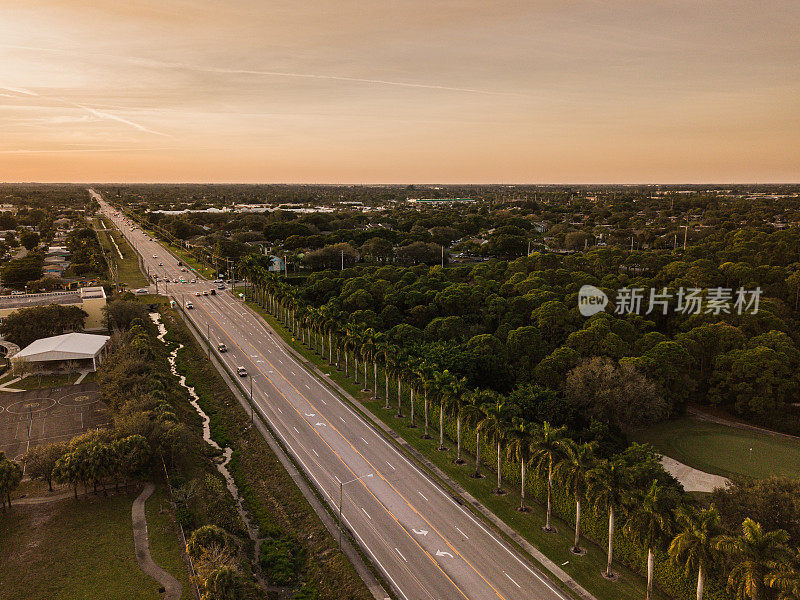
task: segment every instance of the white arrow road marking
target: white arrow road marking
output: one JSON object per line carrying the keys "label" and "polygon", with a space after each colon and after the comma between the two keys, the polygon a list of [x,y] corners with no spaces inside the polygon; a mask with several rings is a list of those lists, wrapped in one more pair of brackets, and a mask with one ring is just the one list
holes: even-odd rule
{"label": "white arrow road marking", "polygon": [[315,426],[322,427],[326,426],[326,424],[322,422],[317,422],[315,425]]}
{"label": "white arrow road marking", "polygon": [[448,552],[437,550],[436,555],[438,557],[448,556],[449,558],[453,558],[453,555]]}
{"label": "white arrow road marking", "polygon": [[313,417],[317,415],[314,413],[304,413],[306,417]]}
{"label": "white arrow road marking", "polygon": [[412,530],[415,534],[420,535],[426,536],[429,532],[426,530],[417,530],[412,528]]}

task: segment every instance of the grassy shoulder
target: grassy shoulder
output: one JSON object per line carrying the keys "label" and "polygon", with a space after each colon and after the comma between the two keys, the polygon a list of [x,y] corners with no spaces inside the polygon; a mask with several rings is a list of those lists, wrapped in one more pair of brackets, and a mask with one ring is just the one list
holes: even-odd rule
{"label": "grassy shoulder", "polygon": [[152,558],[156,563],[179,580],[182,586],[182,599],[186,600],[194,598],[193,588],[189,576],[188,566],[184,560],[184,555],[182,550],[177,526],[173,518],[173,511],[167,490],[163,485],[159,485],[145,504],[145,510],[148,528],[149,545]]}
{"label": "grassy shoulder", "polygon": [[[117,495],[84,498],[77,502],[70,499],[38,505],[15,505],[9,513],[0,516],[0,567],[3,583],[0,587],[0,600],[55,600],[123,598],[134,600],[151,600],[159,597],[159,584],[141,571],[135,558],[131,519],[131,505],[139,490]],[[160,540],[157,534],[151,543],[158,547],[162,566],[177,576],[186,569],[177,571],[164,559],[169,555],[181,557],[177,538]],[[152,523],[148,517],[149,526],[160,529],[157,518]]]}
{"label": "grassy shoulder", "polygon": [[[434,439],[423,439],[423,427],[409,428],[407,419],[396,419],[396,399],[390,411],[384,410],[384,400],[373,401],[370,393],[361,392],[362,384],[356,384],[317,354],[310,351],[267,312],[252,302],[248,302],[249,306],[259,314],[297,351],[345,390],[375,416],[387,425],[438,467],[566,572],[590,592],[600,599],[637,600],[644,597],[645,581],[640,575],[615,563],[615,568],[622,575],[618,581],[612,583],[600,575],[606,564],[605,548],[593,543],[583,542],[588,549],[586,556],[576,557],[569,552],[573,535],[572,526],[559,519],[555,519],[558,534],[545,533],[542,529],[545,519],[545,507],[529,500],[531,512],[523,513],[516,510],[520,500],[518,490],[505,486],[509,493],[500,497],[493,493],[497,482],[490,471],[484,479],[475,479],[470,476],[474,471],[473,459],[465,452],[466,464],[454,465],[454,452],[438,452],[438,439],[433,424],[431,430]],[[421,424],[421,403],[419,397],[416,405],[418,426]],[[656,589],[654,596],[663,600],[669,597]],[[408,411],[408,399],[404,398],[404,413]],[[363,366],[360,365],[359,381],[363,376]],[[383,371],[379,369],[379,381],[383,380]],[[391,395],[396,398],[396,383]],[[432,418],[436,411],[431,408]]]}
{"label": "grassy shoulder", "polygon": [[250,417],[241,406],[176,312],[168,309],[164,314],[164,322],[169,331],[169,339],[183,343],[186,347],[178,353],[178,369],[187,376],[187,384],[194,386],[203,409],[210,417],[212,435],[217,442],[233,448],[235,457],[229,465],[244,500],[245,506],[264,537],[278,537],[291,540],[306,558],[300,578],[292,584],[309,583],[317,589],[320,599],[337,599],[368,600],[371,595],[352,565],[338,549],[337,545],[258,430],[250,425]]}
{"label": "grassy shoulder", "polygon": [[[150,285],[147,279],[141,271],[138,256],[122,234],[109,220],[101,215],[95,222],[99,240],[105,252],[107,260],[113,261],[118,270],[119,281],[127,285],[130,290]],[[121,260],[117,249],[123,254]]]}
{"label": "grassy shoulder", "polygon": [[633,435],[635,441],[648,442],[660,452],[699,470],[727,477],[740,475],[758,478],[774,476],[800,477],[800,441],[785,437],[708,422],[686,417],[637,430]]}

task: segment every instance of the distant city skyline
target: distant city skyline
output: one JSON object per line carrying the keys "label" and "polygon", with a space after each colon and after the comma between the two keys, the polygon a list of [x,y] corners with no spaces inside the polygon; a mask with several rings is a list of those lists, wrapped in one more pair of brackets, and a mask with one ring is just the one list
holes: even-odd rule
{"label": "distant city skyline", "polygon": [[149,0],[127,3],[110,0],[36,0],[0,10],[0,181],[85,182],[378,183],[757,183],[800,182],[800,3],[784,0],[759,3],[711,0],[658,2],[465,0],[382,2],[311,0],[304,2]]}

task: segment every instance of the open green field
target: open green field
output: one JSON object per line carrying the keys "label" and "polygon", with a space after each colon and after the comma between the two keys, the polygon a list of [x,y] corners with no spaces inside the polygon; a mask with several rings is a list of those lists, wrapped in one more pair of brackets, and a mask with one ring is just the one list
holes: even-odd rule
{"label": "open green field", "polygon": [[[88,497],[75,501],[71,499],[33,506],[15,505],[10,512],[0,515],[0,572],[2,576],[0,600],[58,600],[123,598],[133,600],[156,600],[161,597],[158,583],[143,573],[136,562],[131,523],[131,504],[139,490],[110,497]],[[160,489],[146,504],[151,551],[155,559],[184,584],[183,598],[191,598],[188,576],[182,562],[178,538],[172,533],[169,513],[159,511],[159,506],[166,506],[166,501]]]}
{"label": "open green field", "polygon": [[659,452],[700,470],[724,476],[742,475],[760,478],[776,475],[795,477],[800,477],[800,441],[785,437],[736,428],[689,418],[682,418],[635,431],[633,436],[636,441],[651,443]]}

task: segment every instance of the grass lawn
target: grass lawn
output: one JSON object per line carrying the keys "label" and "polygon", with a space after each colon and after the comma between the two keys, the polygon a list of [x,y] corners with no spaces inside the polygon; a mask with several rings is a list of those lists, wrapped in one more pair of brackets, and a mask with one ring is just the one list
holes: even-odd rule
{"label": "grass lawn", "polygon": [[30,375],[10,386],[16,389],[30,390],[57,387],[68,385],[72,385],[78,378],[80,374],[74,373],[69,374],[57,375]]}
{"label": "grass lawn", "polygon": [[[99,217],[96,225],[100,242],[106,254],[106,258],[116,264],[119,271],[119,281],[126,284],[129,289],[135,289],[148,286],[149,282],[140,269],[137,255],[124,237],[111,222],[103,217]],[[121,260],[112,240],[116,243],[123,256]],[[101,228],[107,230],[101,232]]]}
{"label": "grass lawn", "polygon": [[800,442],[786,437],[771,435],[688,418],[682,418],[635,431],[633,437],[638,441],[651,443],[659,452],[700,470],[724,476],[742,475],[760,478],[776,475],[800,477]]}
{"label": "grass lawn", "polygon": [[[35,506],[15,506],[10,513],[0,514],[0,572],[2,576],[0,600],[59,600],[124,598],[130,600],[155,600],[162,597],[158,590],[159,585],[141,571],[135,559],[131,520],[131,504],[139,490],[117,496],[81,498],[78,502],[71,499]],[[148,521],[154,555],[165,568],[180,578],[185,571],[176,572],[180,551],[177,537],[161,537],[169,515],[158,515],[158,493],[147,502]],[[183,598],[191,598],[190,593],[184,593]]]}
{"label": "grass lawn", "polygon": [[[369,395],[360,391],[361,385],[344,378],[343,373],[330,366],[317,355],[311,353],[296,340],[292,341],[291,334],[270,315],[252,302],[248,302],[249,306],[265,318],[286,341],[323,372],[327,374],[351,395],[359,400],[377,417],[398,433],[407,441],[515,530],[552,560],[590,592],[600,599],[629,600],[639,600],[644,597],[644,578],[616,563],[614,568],[622,574],[618,582],[609,582],[600,575],[606,564],[605,548],[585,541],[588,551],[584,557],[575,557],[568,550],[572,543],[573,531],[570,525],[556,518],[553,522],[558,529],[558,534],[547,534],[542,529],[545,519],[545,508],[539,504],[531,503],[532,512],[520,513],[515,509],[519,504],[519,495],[515,489],[502,497],[491,493],[496,486],[496,475],[485,469],[487,477],[477,480],[469,476],[474,470],[474,464],[466,453],[467,464],[459,466],[453,463],[454,452],[438,452],[438,431],[431,430],[434,439],[426,440],[422,438],[423,430],[421,426],[414,428],[407,427],[407,418],[401,421],[393,416],[396,411],[396,399],[392,410],[388,411],[383,408],[384,400],[372,401]],[[669,597],[656,590],[653,597],[661,599]],[[363,378],[363,366],[359,365],[360,375]],[[421,411],[421,398],[416,410]],[[382,370],[379,374],[379,382],[382,377]],[[370,366],[370,379],[373,372]],[[406,413],[409,408],[406,400]]]}

